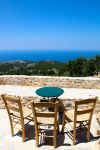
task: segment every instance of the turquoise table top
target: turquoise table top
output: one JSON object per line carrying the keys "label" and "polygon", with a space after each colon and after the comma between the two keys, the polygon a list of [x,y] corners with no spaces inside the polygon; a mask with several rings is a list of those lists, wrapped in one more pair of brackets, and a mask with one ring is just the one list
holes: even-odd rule
{"label": "turquoise table top", "polygon": [[44,88],[40,88],[36,90],[36,94],[43,97],[57,97],[63,94],[64,92],[64,90],[58,87],[42,87]]}

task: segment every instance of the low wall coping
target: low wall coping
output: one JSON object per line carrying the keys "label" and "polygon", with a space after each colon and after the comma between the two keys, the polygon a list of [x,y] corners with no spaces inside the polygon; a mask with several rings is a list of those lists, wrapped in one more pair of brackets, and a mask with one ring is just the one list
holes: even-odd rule
{"label": "low wall coping", "polygon": [[75,79],[82,80],[99,80],[100,82],[100,77],[64,77],[58,76],[60,77],[56,76],[34,76],[20,75],[0,75],[0,78],[10,77],[14,78],[12,77],[18,77],[18,78],[22,77],[27,78],[38,78],[36,77],[41,78],[53,78],[51,79],[55,78],[53,79],[57,78],[64,79],[70,79],[68,80],[72,79],[70,80],[77,80]]}

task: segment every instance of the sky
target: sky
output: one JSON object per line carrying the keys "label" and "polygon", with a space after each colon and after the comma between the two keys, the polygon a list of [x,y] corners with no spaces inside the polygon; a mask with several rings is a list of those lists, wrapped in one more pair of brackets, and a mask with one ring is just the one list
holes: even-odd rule
{"label": "sky", "polygon": [[32,49],[36,50],[40,49],[47,50],[63,50],[61,49],[70,50],[100,50],[100,0],[0,0],[0,50],[7,50],[7,49],[11,50]]}

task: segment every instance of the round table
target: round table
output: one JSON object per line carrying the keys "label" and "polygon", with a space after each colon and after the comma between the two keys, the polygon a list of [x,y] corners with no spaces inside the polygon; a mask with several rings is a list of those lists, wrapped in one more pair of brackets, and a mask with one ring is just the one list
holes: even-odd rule
{"label": "round table", "polygon": [[[54,103],[56,101],[58,97],[64,93],[64,90],[58,87],[43,87],[38,89],[37,88],[36,93],[37,95],[42,97],[45,99],[40,100],[41,102],[48,101],[49,101],[49,98],[54,98],[53,101]],[[46,108],[42,108],[42,111],[44,111],[48,108],[44,107]],[[49,108],[49,110],[50,110],[50,109]]]}
{"label": "round table", "polygon": [[43,87],[38,89],[37,88],[36,93],[37,95],[45,98],[49,98],[48,99],[53,97],[57,98],[58,97],[64,93],[64,90],[58,87]]}

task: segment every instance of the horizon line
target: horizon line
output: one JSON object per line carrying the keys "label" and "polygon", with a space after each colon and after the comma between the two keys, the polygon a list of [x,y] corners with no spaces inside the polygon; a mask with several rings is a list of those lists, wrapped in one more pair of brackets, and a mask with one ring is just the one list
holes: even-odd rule
{"label": "horizon line", "polygon": [[0,49],[0,51],[18,51],[16,50],[21,51],[100,51],[100,49]]}

